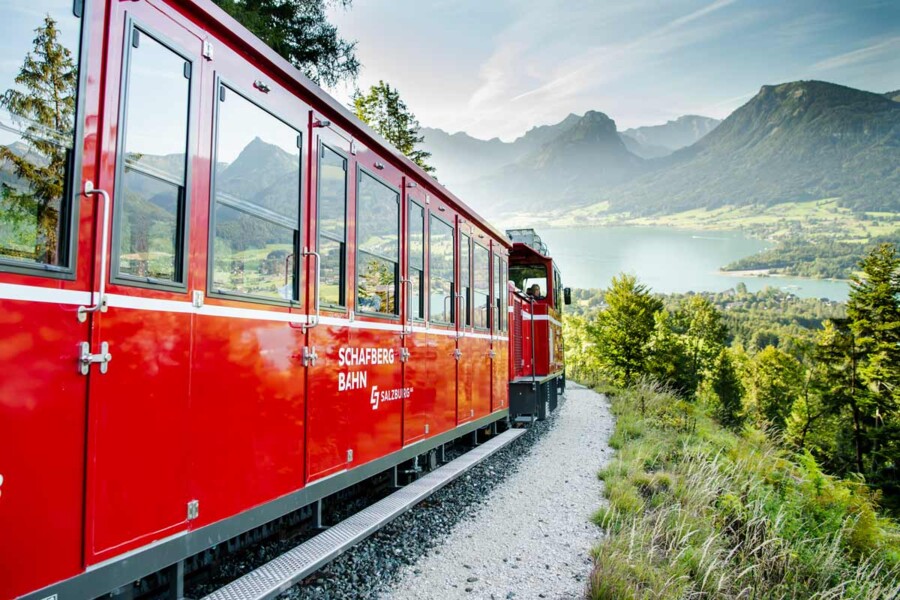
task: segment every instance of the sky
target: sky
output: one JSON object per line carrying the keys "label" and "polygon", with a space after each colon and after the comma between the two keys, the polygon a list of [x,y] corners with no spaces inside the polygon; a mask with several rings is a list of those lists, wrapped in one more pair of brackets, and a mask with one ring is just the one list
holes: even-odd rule
{"label": "sky", "polygon": [[[615,120],[619,129],[658,124],[688,113],[723,118],[756,94],[762,85],[805,79],[823,80],[881,93],[900,88],[900,0],[354,0],[350,8],[332,7],[328,15],[343,37],[357,41],[357,55],[364,67],[356,84],[363,90],[382,79],[394,86],[423,126],[466,132],[481,139],[499,137],[509,142],[534,126],[558,122],[571,113],[600,110]],[[352,86],[344,85],[330,90],[339,100],[348,101]]]}

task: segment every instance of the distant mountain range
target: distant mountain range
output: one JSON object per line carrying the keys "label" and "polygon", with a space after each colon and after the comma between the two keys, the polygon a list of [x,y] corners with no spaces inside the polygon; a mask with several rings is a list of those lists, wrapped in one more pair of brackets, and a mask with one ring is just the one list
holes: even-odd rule
{"label": "distant mountain range", "polygon": [[487,215],[499,219],[518,212],[559,211],[607,201],[611,210],[642,214],[670,213],[693,208],[732,205],[765,205],[822,198],[840,198],[842,205],[861,210],[900,212],[900,91],[878,94],[818,81],[803,81],[763,87],[758,94],[722,122],[702,116],[687,115],[661,125],[617,131],[614,121],[604,114],[593,110],[581,116],[570,115],[558,124],[535,127],[514,141],[479,140],[464,133],[451,134],[435,129],[422,129],[439,180]]}

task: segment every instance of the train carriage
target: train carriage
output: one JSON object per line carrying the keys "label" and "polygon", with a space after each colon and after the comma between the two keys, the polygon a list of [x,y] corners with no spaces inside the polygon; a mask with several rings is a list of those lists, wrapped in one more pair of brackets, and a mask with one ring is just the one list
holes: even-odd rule
{"label": "train carriage", "polygon": [[[0,85],[12,91],[0,105],[0,351],[6,368],[0,383],[0,598],[86,598],[106,594],[150,574],[184,567],[182,561],[460,437],[509,418],[510,332],[522,315],[510,311],[507,274],[514,244],[208,0],[35,0],[25,5],[4,5],[2,48],[9,67],[0,68]],[[28,58],[58,87],[49,95],[16,75]],[[52,99],[60,103],[55,114],[33,108]]]}

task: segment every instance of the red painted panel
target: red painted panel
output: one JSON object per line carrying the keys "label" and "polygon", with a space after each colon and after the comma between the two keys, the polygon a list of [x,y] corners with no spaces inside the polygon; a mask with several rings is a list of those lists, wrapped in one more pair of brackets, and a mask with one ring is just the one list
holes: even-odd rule
{"label": "red painted panel", "polygon": [[86,378],[77,371],[77,344],[88,339],[87,325],[77,322],[74,305],[5,300],[0,302],[0,362],[6,372],[0,379],[0,512],[0,598],[14,597],[76,573],[81,568]]}
{"label": "red painted panel", "polygon": [[402,363],[400,359],[401,338],[397,329],[387,331],[353,326],[350,336],[351,347],[367,358],[359,361],[369,363],[345,367],[345,371],[365,374],[366,387],[342,392],[349,400],[344,404],[349,413],[348,445],[353,451],[353,466],[365,463],[400,449],[402,445],[402,424],[403,396]]}
{"label": "red painted panel", "polygon": [[476,364],[478,359],[472,337],[461,337],[458,341],[460,356],[458,370],[458,405],[457,422],[461,424],[471,420],[475,417],[474,406],[477,392],[476,371]]}
{"label": "red painted panel", "polygon": [[[350,447],[351,416],[354,409],[355,396],[367,391],[339,390],[339,377],[343,374],[344,388],[350,380],[354,386],[359,383],[358,375],[349,375],[360,371],[359,367],[342,364],[340,351],[351,346],[349,328],[345,325],[331,325],[322,323],[309,331],[309,345],[315,349],[318,356],[316,365],[309,369],[307,409],[308,420],[307,433],[307,482],[347,468],[347,451]],[[367,408],[369,399],[364,399]]]}
{"label": "red painted panel", "polygon": [[493,344],[494,356],[492,363],[492,388],[491,405],[492,411],[500,410],[508,407],[509,379],[509,341],[501,339],[495,339]]}
{"label": "red painted panel", "polygon": [[460,340],[464,358],[467,358],[471,367],[471,382],[466,384],[470,391],[472,418],[477,419],[487,415],[491,412],[491,360],[490,356],[491,346],[490,339],[486,338],[468,336]]}
{"label": "red painted panel", "polygon": [[90,380],[90,451],[94,461],[89,466],[88,563],[92,564],[115,554],[168,535],[185,524],[188,495],[187,420],[191,333],[191,314],[112,308],[99,319],[97,340],[108,341],[113,359],[106,374],[92,373]]}
{"label": "red painted panel", "polygon": [[191,405],[192,469],[192,497],[200,501],[200,518],[191,525],[197,527],[221,519],[303,487],[303,450],[305,369],[302,364],[302,348],[306,339],[302,329],[284,322],[197,315],[195,325]]}
{"label": "red painted panel", "polygon": [[[456,349],[456,340],[454,334],[449,335],[438,333],[428,332],[428,342],[434,349],[434,361],[433,365],[435,377],[432,383],[435,395],[435,408],[434,417],[437,423],[436,432],[448,431],[457,425],[457,377],[458,363],[454,356]],[[440,329],[442,333],[450,330]]]}
{"label": "red painted panel", "polygon": [[428,342],[432,336],[422,332],[417,332],[406,336],[406,346],[410,354],[409,358],[404,367],[404,386],[410,390],[410,395],[404,402],[404,432],[403,439],[404,445],[429,437],[438,432],[440,419],[436,418],[435,412],[437,405],[434,382],[438,375],[434,368],[437,356],[436,345]]}

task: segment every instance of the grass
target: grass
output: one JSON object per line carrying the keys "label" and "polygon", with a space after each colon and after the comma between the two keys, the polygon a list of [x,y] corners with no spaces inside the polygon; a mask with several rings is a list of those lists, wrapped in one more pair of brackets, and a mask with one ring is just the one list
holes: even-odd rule
{"label": "grass", "polygon": [[793,456],[772,445],[758,429],[736,433],[720,427],[697,405],[686,402],[653,385],[645,383],[616,394],[611,401],[618,422],[610,443],[618,454],[601,472],[608,504],[595,513],[594,521],[608,532],[593,553],[595,564],[588,595],[595,600],[710,598],[806,599],[847,598],[874,599],[900,597],[900,538],[896,524],[878,514],[877,499],[862,483],[836,479],[822,473],[810,456]]}

